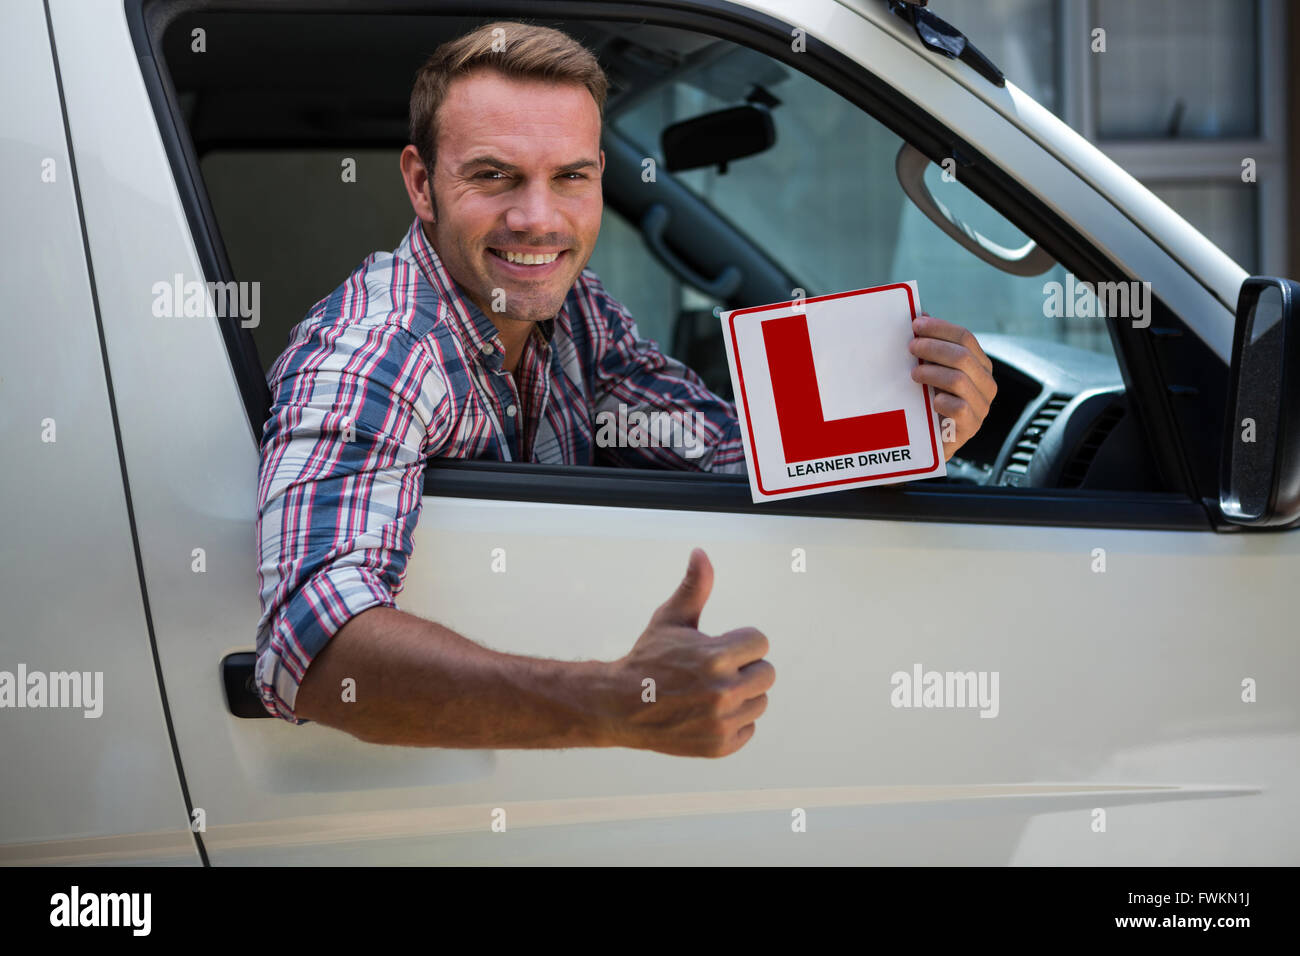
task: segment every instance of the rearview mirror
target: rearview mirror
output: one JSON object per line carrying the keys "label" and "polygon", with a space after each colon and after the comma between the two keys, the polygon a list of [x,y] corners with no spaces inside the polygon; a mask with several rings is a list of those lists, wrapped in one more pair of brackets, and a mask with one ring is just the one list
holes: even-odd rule
{"label": "rearview mirror", "polygon": [[1300,333],[1296,312],[1300,285],[1287,279],[1252,277],[1244,282],[1238,301],[1220,478],[1220,509],[1230,522],[1250,526],[1281,526],[1300,520]]}
{"label": "rearview mirror", "polygon": [[765,151],[776,142],[775,128],[771,114],[764,105],[747,104],[710,113],[673,124],[662,131],[661,142],[666,170],[675,172],[717,165],[720,172],[725,173],[728,162]]}

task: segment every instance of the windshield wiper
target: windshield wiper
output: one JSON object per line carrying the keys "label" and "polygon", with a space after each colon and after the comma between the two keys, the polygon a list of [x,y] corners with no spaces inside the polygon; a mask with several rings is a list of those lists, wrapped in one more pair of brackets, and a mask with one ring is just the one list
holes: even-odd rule
{"label": "windshield wiper", "polygon": [[912,25],[921,41],[927,48],[944,56],[965,62],[986,79],[998,87],[1005,87],[1005,76],[999,68],[975,47],[963,33],[924,7],[928,0],[889,0],[889,10]]}

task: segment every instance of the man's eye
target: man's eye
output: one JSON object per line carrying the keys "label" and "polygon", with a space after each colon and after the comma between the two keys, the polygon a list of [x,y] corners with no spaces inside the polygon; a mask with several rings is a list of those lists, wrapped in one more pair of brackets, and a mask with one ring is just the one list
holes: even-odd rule
{"label": "man's eye", "polygon": [[563,178],[573,181],[580,180],[584,180],[587,178],[586,174],[577,172],[571,172],[563,175]]}
{"label": "man's eye", "polygon": [[488,170],[478,174],[475,178],[483,179],[497,177],[505,178],[506,174],[499,170]]}

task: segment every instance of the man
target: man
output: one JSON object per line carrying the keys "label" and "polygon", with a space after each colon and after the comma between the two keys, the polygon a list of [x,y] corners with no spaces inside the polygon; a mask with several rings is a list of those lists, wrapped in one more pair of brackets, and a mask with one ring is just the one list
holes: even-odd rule
{"label": "man", "polygon": [[[275,402],[263,437],[258,536],[263,614],[258,630],[258,682],[268,710],[292,722],[318,721],[372,742],[422,746],[488,748],[625,746],[683,755],[724,756],[751,738],[775,677],[765,635],[750,626],[707,637],[696,629],[714,574],[703,550],[691,551],[685,577],[622,659],[612,662],[563,662],[499,653],[395,607],[421,506],[423,460],[430,456],[588,464],[597,461],[743,473],[744,457],[734,407],[708,391],[698,376],[639,337],[631,317],[585,268],[596,241],[602,211],[600,129],[607,82],[593,55],[562,32],[515,23],[493,23],[440,47],[417,75],[411,99],[411,141],[399,164],[417,218],[397,251],[372,255],[300,324],[268,376]],[[934,405],[957,426],[948,457],[980,427],[994,393],[990,364],[968,331],[927,316],[916,321],[916,380],[939,388]],[[680,413],[701,428],[692,447],[636,447],[598,440],[593,421],[618,406]],[[656,703],[640,699],[645,676],[657,680]],[[356,700],[344,700],[343,680],[355,680]]]}

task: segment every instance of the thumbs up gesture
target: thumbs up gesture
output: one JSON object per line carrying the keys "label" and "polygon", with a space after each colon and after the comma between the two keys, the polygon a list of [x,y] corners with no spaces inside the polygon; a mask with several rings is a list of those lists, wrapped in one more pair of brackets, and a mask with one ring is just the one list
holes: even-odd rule
{"label": "thumbs up gesture", "polygon": [[652,614],[650,622],[628,655],[615,663],[619,686],[626,688],[627,703],[620,703],[619,744],[682,756],[723,757],[741,748],[755,733],[755,722],[767,707],[767,693],[775,681],[775,668],[763,658],[770,646],[766,636],[753,627],[738,628],[718,636],[709,636],[698,630],[699,617],[712,591],[713,569],[705,552],[697,548],[691,552],[685,576],[671,596]]}

